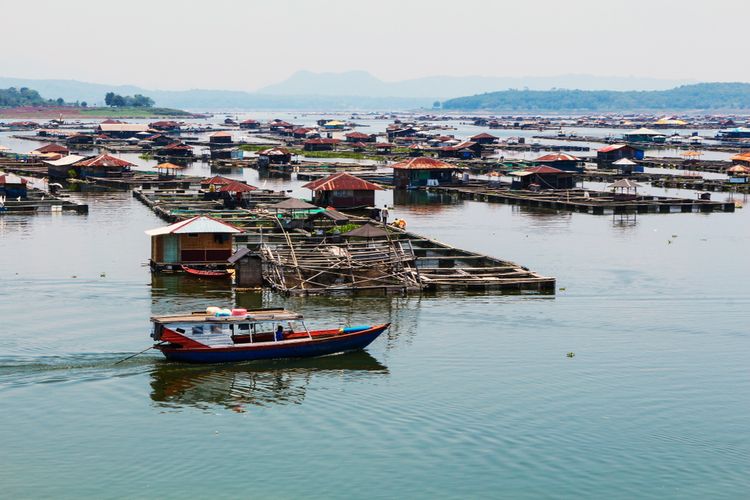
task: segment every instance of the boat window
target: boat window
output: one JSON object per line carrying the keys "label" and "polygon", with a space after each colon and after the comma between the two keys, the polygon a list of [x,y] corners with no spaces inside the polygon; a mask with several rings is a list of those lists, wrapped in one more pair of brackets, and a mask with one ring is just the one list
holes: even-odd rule
{"label": "boat window", "polygon": [[195,335],[199,335],[203,334],[203,330],[204,330],[202,325],[198,325],[200,326],[193,326],[192,329],[192,334]]}
{"label": "boat window", "polygon": [[227,325],[223,325],[217,324],[215,325],[211,325],[211,333],[214,334],[221,334],[223,329],[222,327]]}
{"label": "boat window", "polygon": [[239,324],[239,330],[242,331],[249,331],[250,327],[250,325],[248,324]]}
{"label": "boat window", "polygon": [[185,333],[185,330],[182,328],[176,328],[176,332],[181,334]]}

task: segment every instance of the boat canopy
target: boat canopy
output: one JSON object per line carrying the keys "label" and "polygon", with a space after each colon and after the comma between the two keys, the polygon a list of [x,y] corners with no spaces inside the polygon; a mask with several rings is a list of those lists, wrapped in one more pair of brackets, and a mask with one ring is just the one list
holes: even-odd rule
{"label": "boat canopy", "polygon": [[195,312],[188,314],[177,315],[155,316],[151,318],[152,322],[164,324],[173,323],[206,323],[204,322],[217,323],[260,322],[275,322],[303,320],[303,315],[295,312],[282,309],[269,309],[265,310],[248,311],[246,315],[232,316],[220,316],[208,315],[205,311]]}

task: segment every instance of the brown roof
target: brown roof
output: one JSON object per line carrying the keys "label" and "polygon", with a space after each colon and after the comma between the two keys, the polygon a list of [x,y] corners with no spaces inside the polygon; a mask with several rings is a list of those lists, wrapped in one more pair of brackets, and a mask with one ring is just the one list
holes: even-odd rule
{"label": "brown roof", "polygon": [[40,153],[68,153],[69,149],[64,146],[56,144],[48,144],[34,150]]}
{"label": "brown roof", "polygon": [[471,140],[484,139],[497,139],[499,138],[495,136],[488,133],[480,133],[470,138]]}
{"label": "brown roof", "polygon": [[101,154],[101,155],[85,159],[75,164],[76,166],[93,167],[125,167],[134,166],[131,162],[126,161],[108,154]]}
{"label": "brown roof", "polygon": [[341,172],[327,177],[310,182],[301,187],[315,191],[350,190],[355,191],[367,191],[382,190],[382,188],[376,184],[364,180],[345,172]]}
{"label": "brown roof", "polygon": [[580,159],[574,156],[564,153],[550,153],[535,159],[534,161],[539,162],[547,162],[570,161],[580,161]]}
{"label": "brown roof", "polygon": [[397,169],[422,170],[451,169],[455,170],[461,168],[455,165],[436,159],[425,157],[416,157],[391,165],[392,168]]}
{"label": "brown roof", "polygon": [[229,184],[237,181],[221,176],[217,175],[210,178],[205,179],[201,181],[201,185],[224,185]]}
{"label": "brown roof", "polygon": [[359,139],[366,139],[370,138],[370,135],[364,133],[358,132],[354,131],[356,132],[352,132],[345,135],[346,138]]}
{"label": "brown roof", "polygon": [[237,181],[233,181],[226,184],[221,187],[219,191],[226,192],[248,192],[253,191],[258,189],[253,186]]}
{"label": "brown roof", "polygon": [[275,204],[271,205],[272,208],[281,209],[300,210],[305,210],[316,209],[320,208],[316,206],[299,199],[295,198],[289,198]]}
{"label": "brown roof", "polygon": [[378,238],[387,237],[388,233],[382,226],[367,222],[367,223],[357,228],[345,233],[342,233],[342,236],[354,237],[373,238]]}

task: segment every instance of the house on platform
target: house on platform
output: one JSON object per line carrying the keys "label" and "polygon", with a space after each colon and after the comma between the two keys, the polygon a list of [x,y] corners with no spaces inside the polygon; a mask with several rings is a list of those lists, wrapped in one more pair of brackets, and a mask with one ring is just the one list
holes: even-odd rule
{"label": "house on platform", "polygon": [[633,160],[642,160],[644,157],[644,150],[627,144],[612,144],[597,150],[597,161],[600,165],[604,165],[612,163],[622,158],[627,158]]}
{"label": "house on platform", "polygon": [[44,162],[47,164],[47,174],[50,179],[56,179],[61,180],[78,177],[81,170],[74,166],[77,163],[85,159],[85,157],[73,154],[71,154],[56,160],[49,160]]}
{"label": "house on platform", "polygon": [[217,175],[212,177],[204,179],[199,183],[202,189],[210,190],[219,191],[222,186],[230,184],[237,181],[221,176]]}
{"label": "house on platform", "polygon": [[149,143],[154,147],[162,147],[174,144],[181,144],[173,139],[173,138],[163,134],[154,134],[146,136],[142,139]]}
{"label": "house on platform", "polygon": [[110,123],[102,122],[97,126],[96,131],[97,134],[103,134],[111,138],[126,139],[136,136],[139,132],[146,132],[149,130],[149,126],[145,124],[119,123]]}
{"label": "house on platform", "polygon": [[749,152],[738,154],[731,157],[731,161],[737,164],[750,167],[750,152]]}
{"label": "house on platform", "polygon": [[377,142],[377,143],[372,144],[377,153],[384,154],[390,154],[392,150],[395,146],[395,144],[386,142],[385,143],[381,143]]}
{"label": "house on platform", "polygon": [[322,126],[325,130],[343,130],[346,125],[346,123],[342,121],[336,120],[330,120],[323,123]]}
{"label": "house on platform", "polygon": [[660,140],[657,138],[664,138],[664,135],[660,132],[646,128],[640,128],[638,129],[623,133],[623,140],[627,142],[657,142]]}
{"label": "house on platform", "polygon": [[65,142],[68,147],[73,147],[90,146],[94,144],[94,134],[75,133],[67,137]]}
{"label": "house on platform", "polygon": [[96,177],[120,177],[125,173],[130,171],[130,167],[134,164],[108,154],[103,154],[96,156],[87,158],[72,165],[77,171],[79,178]]}
{"label": "house on platform", "polygon": [[466,141],[453,146],[446,146],[438,149],[438,157],[445,158],[472,159],[481,155],[482,145],[471,141]]}
{"label": "house on platform", "polygon": [[181,129],[181,125],[179,122],[168,120],[163,120],[150,123],[149,126],[151,129],[164,132],[168,132],[179,133]]}
{"label": "house on platform", "polygon": [[404,189],[430,185],[437,185],[451,183],[453,180],[454,173],[463,168],[437,159],[425,157],[416,157],[392,165],[394,173],[394,184],[396,188]]}
{"label": "house on platform", "polygon": [[512,178],[511,189],[522,190],[568,189],[572,189],[575,185],[573,173],[565,171],[549,166],[537,166],[518,171],[514,171],[509,174]]}
{"label": "house on platform", "polygon": [[233,142],[231,133],[227,131],[218,131],[209,135],[209,145],[223,145],[232,144]]}
{"label": "house on platform", "polygon": [[498,142],[499,138],[495,136],[488,133],[480,133],[470,138],[470,141],[483,145],[487,145],[494,144]]}
{"label": "house on platform", "polygon": [[375,191],[382,190],[380,186],[347,173],[341,172],[307,183],[303,187],[309,189],[313,192],[313,203],[322,207],[330,206],[336,209],[349,209],[375,206]]}
{"label": "house on platform", "polygon": [[168,226],[145,231],[151,238],[151,256],[150,263],[153,270],[180,270],[182,265],[191,266],[224,266],[232,253],[232,235],[243,232],[238,228],[222,221],[206,216],[197,216]]}
{"label": "house on platform", "polygon": [[300,139],[309,139],[319,137],[320,135],[315,129],[304,127],[299,127],[301,128],[296,128],[292,130],[291,134],[293,138]]}
{"label": "house on platform", "polygon": [[335,146],[341,141],[337,139],[320,138],[315,139],[309,139],[303,142],[303,151],[330,151],[334,150]]}
{"label": "house on platform", "polygon": [[285,148],[279,147],[273,147],[258,152],[257,154],[259,158],[259,163],[266,162],[269,164],[287,164],[291,162],[292,153]]}
{"label": "house on platform", "polygon": [[387,141],[392,142],[397,138],[413,137],[417,134],[418,130],[410,126],[404,127],[397,124],[386,127]]}
{"label": "house on platform", "polygon": [[156,155],[161,156],[173,157],[182,158],[193,158],[193,151],[192,147],[183,143],[179,142],[174,142],[172,143],[161,147],[156,150]]}
{"label": "house on platform", "polygon": [[368,143],[376,141],[376,134],[367,134],[355,131],[355,132],[348,133],[344,136],[347,143],[355,143],[359,142]]}
{"label": "house on platform", "polygon": [[569,154],[563,153],[550,153],[537,158],[533,161],[536,164],[544,165],[565,171],[578,172],[582,171],[582,160],[579,158]]}
{"label": "house on platform", "polygon": [[69,149],[66,147],[55,143],[51,143],[40,147],[34,150],[34,152],[44,155],[45,154],[55,154],[65,156],[69,154]]}
{"label": "house on platform", "polygon": [[6,173],[4,174],[0,174],[0,196],[7,198],[19,198],[17,197],[26,198],[27,196],[27,187],[28,181],[12,173]]}
{"label": "house on platform", "polygon": [[256,120],[250,119],[248,119],[241,122],[240,121],[239,128],[242,129],[252,130],[256,130],[260,127],[260,123]]}
{"label": "house on platform", "polygon": [[288,129],[292,129],[295,127],[292,124],[282,120],[277,119],[272,121],[268,123],[270,131],[275,132],[283,132]]}

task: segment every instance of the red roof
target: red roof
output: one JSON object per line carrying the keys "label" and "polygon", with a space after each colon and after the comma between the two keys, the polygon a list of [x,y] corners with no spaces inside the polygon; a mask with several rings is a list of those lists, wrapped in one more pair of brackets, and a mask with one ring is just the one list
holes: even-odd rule
{"label": "red roof", "polygon": [[164,128],[166,127],[171,128],[180,127],[179,123],[175,121],[157,121],[152,123],[151,124],[150,122],[149,127],[156,128],[154,127]]}
{"label": "red roof", "polygon": [[274,147],[263,150],[256,152],[260,156],[286,156],[291,154],[286,148],[278,147]]}
{"label": "red roof", "polygon": [[480,133],[470,138],[471,140],[484,139],[497,139],[499,138],[495,136],[488,133]]}
{"label": "red roof", "polygon": [[107,119],[99,123],[104,124],[121,124],[126,123],[126,122],[114,119]]}
{"label": "red roof", "polygon": [[365,191],[382,190],[378,185],[359,178],[345,172],[341,172],[327,177],[310,182],[302,186],[313,191],[351,190],[361,190]]}
{"label": "red roof", "polygon": [[580,159],[574,156],[568,154],[562,153],[549,153],[551,154],[544,155],[533,161],[540,162],[547,162],[570,161],[580,161]]}
{"label": "red roof", "polygon": [[369,139],[370,135],[364,133],[358,132],[354,131],[356,132],[352,132],[345,135],[346,138],[357,139]]}
{"label": "red roof", "polygon": [[539,166],[535,167],[531,167],[523,170],[525,172],[537,174],[544,174],[563,173],[564,171],[553,167],[547,166]]}
{"label": "red roof", "polygon": [[358,148],[367,148],[367,144],[366,144],[362,142],[355,142],[354,144],[353,142],[353,147]]}
{"label": "red roof", "polygon": [[61,145],[55,144],[48,144],[34,150],[40,153],[63,153],[67,154],[70,150],[66,147]]}
{"label": "red roof", "polygon": [[272,127],[279,127],[286,128],[293,127],[293,125],[289,123],[282,120],[277,119],[270,122],[269,121],[269,125]]}
{"label": "red roof", "polygon": [[242,121],[241,124],[254,124],[259,123],[257,120],[249,119]]}
{"label": "red roof", "polygon": [[395,145],[391,143],[386,143],[376,143],[372,145],[377,149],[382,149],[391,148],[395,147]]}
{"label": "red roof", "polygon": [[230,137],[232,136],[231,132],[225,131],[218,131],[213,133],[208,137]]}
{"label": "red roof", "polygon": [[134,165],[130,162],[126,161],[108,154],[101,154],[101,155],[83,160],[75,164],[76,166],[91,167],[128,167]]}
{"label": "red roof", "polygon": [[340,143],[342,141],[339,139],[317,138],[312,138],[314,139],[309,139],[305,141],[304,140],[304,144],[328,144],[335,145]]}
{"label": "red roof", "polygon": [[201,185],[224,185],[232,183],[237,181],[221,176],[217,175],[210,178],[205,179],[201,181]]}
{"label": "red roof", "polygon": [[422,170],[451,169],[455,170],[461,167],[436,159],[425,157],[416,157],[392,165],[392,168],[397,169]]}
{"label": "red roof", "polygon": [[609,145],[602,148],[597,151],[599,152],[609,152],[624,148],[625,147],[631,147],[626,144],[612,144],[614,145]]}
{"label": "red roof", "polygon": [[253,186],[237,181],[232,181],[226,184],[221,187],[220,191],[225,192],[248,192],[253,191],[258,189]]}
{"label": "red roof", "polygon": [[299,128],[292,130],[293,134],[307,134],[307,133],[312,131],[313,129],[302,127],[303,128]]}

